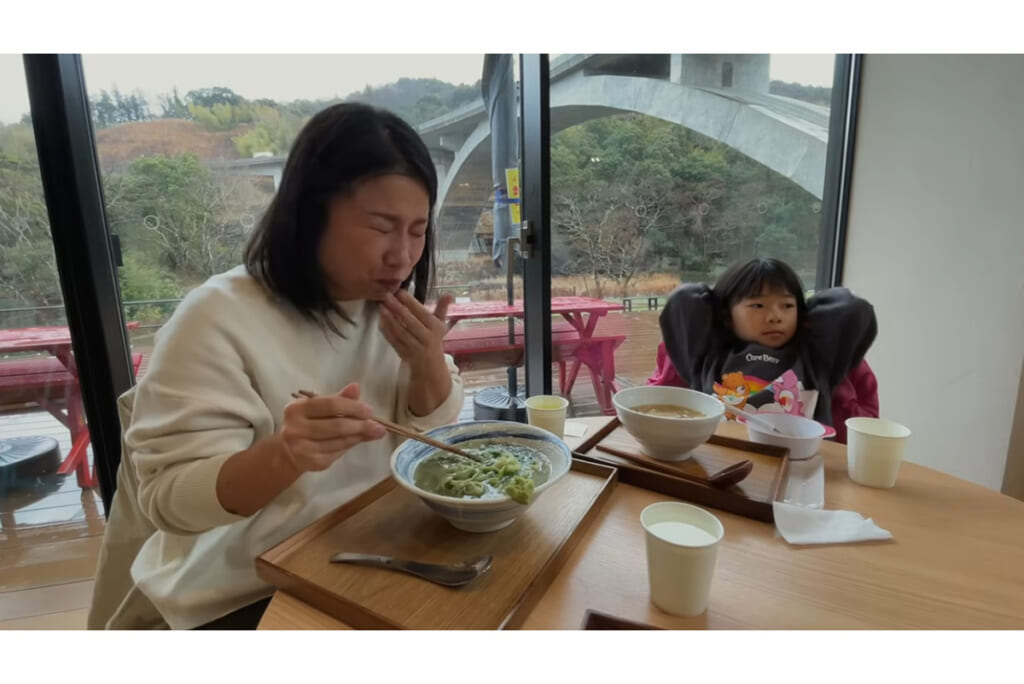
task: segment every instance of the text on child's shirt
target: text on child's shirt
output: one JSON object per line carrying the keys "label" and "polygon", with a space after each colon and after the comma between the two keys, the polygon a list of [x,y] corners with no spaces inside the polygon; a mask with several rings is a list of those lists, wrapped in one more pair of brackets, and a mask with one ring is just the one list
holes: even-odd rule
{"label": "text on child's shirt", "polygon": [[746,361],[749,362],[759,361],[771,363],[776,365],[780,363],[779,359],[766,353],[757,354],[747,353],[746,356]]}

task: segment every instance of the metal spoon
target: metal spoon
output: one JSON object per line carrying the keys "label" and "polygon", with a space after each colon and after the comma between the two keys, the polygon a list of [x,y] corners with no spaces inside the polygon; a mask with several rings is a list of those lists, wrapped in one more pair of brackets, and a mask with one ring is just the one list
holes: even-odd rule
{"label": "metal spoon", "polygon": [[594,447],[598,450],[637,464],[645,468],[666,474],[681,479],[707,485],[715,488],[724,489],[739,483],[751,473],[753,468],[753,462],[748,459],[743,460],[728,466],[706,477],[702,477],[680,471],[670,466],[654,462],[617,449],[598,444]]}
{"label": "metal spoon", "polygon": [[455,587],[464,585],[488,571],[491,566],[493,557],[489,555],[451,565],[425,563],[378,555],[341,552],[330,558],[331,562],[344,563],[383,568],[407,573],[441,585]]}

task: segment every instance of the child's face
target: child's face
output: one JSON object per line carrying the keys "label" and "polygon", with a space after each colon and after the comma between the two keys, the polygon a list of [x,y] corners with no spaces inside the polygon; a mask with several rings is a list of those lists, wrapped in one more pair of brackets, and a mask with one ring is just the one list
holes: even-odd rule
{"label": "child's face", "polygon": [[730,311],[732,328],[735,335],[746,342],[755,342],[771,348],[780,348],[792,339],[797,329],[798,311],[796,298],[790,293],[783,290],[765,288],[758,296],[744,298],[731,307]]}
{"label": "child's face", "polygon": [[340,300],[366,299],[380,301],[388,294],[396,292],[411,272],[423,253],[430,209],[428,192],[418,180],[403,175],[393,174],[369,179],[359,184],[353,193],[336,198],[330,206],[327,227],[320,241],[318,256],[321,268],[327,280],[327,289],[333,299]]}

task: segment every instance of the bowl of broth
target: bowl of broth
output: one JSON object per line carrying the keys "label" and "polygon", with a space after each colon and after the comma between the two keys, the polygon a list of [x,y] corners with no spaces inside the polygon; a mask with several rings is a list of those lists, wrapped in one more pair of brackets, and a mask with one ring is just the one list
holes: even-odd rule
{"label": "bowl of broth", "polygon": [[426,430],[426,435],[483,457],[484,462],[480,463],[414,440],[407,440],[397,447],[391,456],[391,472],[398,484],[420,497],[424,504],[447,520],[456,528],[471,532],[488,532],[501,529],[511,524],[543,493],[567,473],[571,464],[571,450],[562,440],[546,430],[522,423],[507,421],[467,421]]}
{"label": "bowl of broth", "polygon": [[671,461],[685,460],[695,448],[709,439],[722,419],[724,408],[717,399],[697,391],[685,388],[662,386],[638,386],[619,391],[612,397],[617,416],[625,429],[637,440],[646,454],[655,459]]}

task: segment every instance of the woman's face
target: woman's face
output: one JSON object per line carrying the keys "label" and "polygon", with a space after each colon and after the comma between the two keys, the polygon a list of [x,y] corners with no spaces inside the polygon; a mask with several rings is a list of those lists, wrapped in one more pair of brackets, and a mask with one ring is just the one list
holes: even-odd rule
{"label": "woman's face", "polygon": [[379,301],[388,293],[395,293],[409,276],[423,253],[430,209],[428,193],[423,184],[415,178],[397,174],[391,174],[368,179],[358,184],[353,192],[333,199],[328,210],[327,226],[318,247],[318,260],[330,296],[336,300],[370,299]]}

